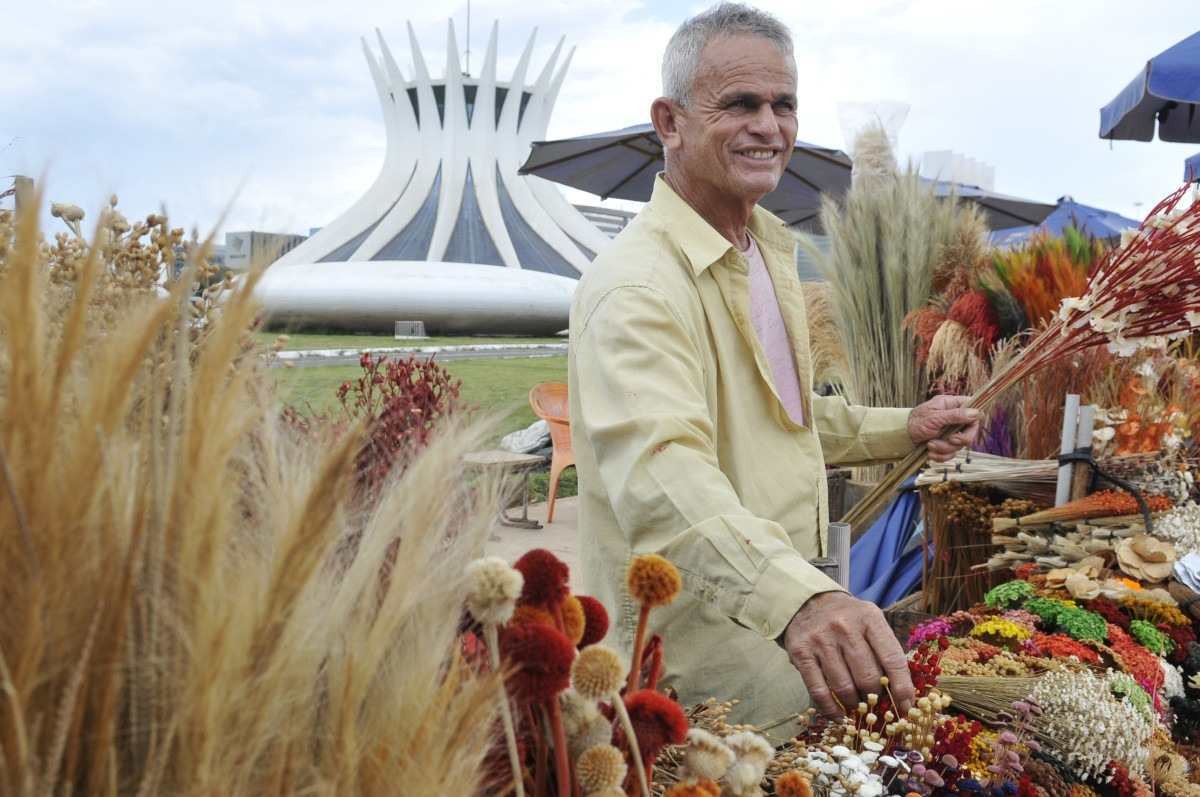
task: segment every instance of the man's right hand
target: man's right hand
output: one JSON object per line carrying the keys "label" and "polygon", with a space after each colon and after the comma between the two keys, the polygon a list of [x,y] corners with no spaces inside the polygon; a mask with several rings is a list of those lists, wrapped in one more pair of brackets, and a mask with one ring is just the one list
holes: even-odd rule
{"label": "man's right hand", "polygon": [[899,705],[893,710],[898,717],[904,716],[912,704],[914,693],[905,655],[881,610],[874,604],[857,599],[844,592],[826,592],[810,598],[791,620],[784,634],[784,646],[800,674],[816,707],[827,716],[838,716],[853,710],[864,696],[870,693],[885,693],[880,684],[881,675],[888,678],[888,690]]}

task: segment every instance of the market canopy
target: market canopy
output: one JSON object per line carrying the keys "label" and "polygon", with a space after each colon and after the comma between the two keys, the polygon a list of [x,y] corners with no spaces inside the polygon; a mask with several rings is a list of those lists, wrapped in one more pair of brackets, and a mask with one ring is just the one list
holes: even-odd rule
{"label": "market canopy", "polygon": [[1196,32],[1149,60],[1142,71],[1109,103],[1101,109],[1100,138],[1147,141],[1153,140],[1156,121],[1160,140],[1176,142],[1200,142],[1200,115],[1196,106],[1200,101],[1200,32]]}
{"label": "market canopy", "polygon": [[1058,200],[1056,209],[1039,224],[998,231],[992,234],[991,243],[996,247],[1009,248],[1023,244],[1036,232],[1045,231],[1055,235],[1061,235],[1066,227],[1071,226],[1092,237],[1104,239],[1118,238],[1124,229],[1136,229],[1141,222],[1113,212],[1075,202],[1069,195]]}
{"label": "market canopy", "polygon": [[[649,200],[656,174],[663,169],[663,147],[651,124],[640,124],[616,130],[551,141],[535,142],[519,173],[534,175],[597,195],[604,199],[611,197],[645,202]],[[785,215],[785,220],[794,223],[817,216],[822,194],[840,195],[849,188],[851,176],[851,160],[843,151],[797,140],[792,156],[776,189],[759,203],[768,210]]]}
{"label": "market canopy", "polygon": [[985,217],[985,222],[990,230],[1002,230],[1017,227],[1040,224],[1056,209],[1055,205],[998,193],[975,186],[945,181],[929,180],[936,195],[940,197],[954,196],[974,203],[980,207]]}

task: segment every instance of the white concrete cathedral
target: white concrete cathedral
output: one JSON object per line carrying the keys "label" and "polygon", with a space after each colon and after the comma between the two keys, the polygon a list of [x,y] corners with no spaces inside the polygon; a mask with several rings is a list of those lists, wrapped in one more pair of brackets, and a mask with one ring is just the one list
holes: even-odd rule
{"label": "white concrete cathedral", "polygon": [[363,42],[363,48],[383,112],[388,145],[383,166],[367,193],[348,210],[271,266],[257,290],[272,324],[391,330],[395,321],[423,321],[430,332],[547,334],[565,329],[575,281],[609,238],[564,199],[556,186],[539,178],[517,174],[534,140],[544,139],[550,115],[574,50],[560,63],[562,39],[534,82],[527,82],[536,29],[529,39],[509,82],[496,80],[497,25],[493,25],[479,77],[463,75],[452,21],[448,29],[445,77],[431,79],[411,24],[407,25],[414,73],[406,80],[378,31],[380,58]]}

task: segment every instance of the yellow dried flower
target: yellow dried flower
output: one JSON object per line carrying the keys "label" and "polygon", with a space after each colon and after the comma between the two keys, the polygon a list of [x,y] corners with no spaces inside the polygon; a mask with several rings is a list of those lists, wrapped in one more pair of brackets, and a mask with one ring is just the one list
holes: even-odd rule
{"label": "yellow dried flower", "polygon": [[680,575],[674,565],[666,559],[656,554],[646,554],[634,558],[629,568],[627,581],[630,592],[637,601],[648,606],[660,606],[670,603],[678,594],[682,585]]}
{"label": "yellow dried flower", "polygon": [[721,790],[718,784],[710,780],[700,780],[677,783],[665,792],[664,797],[719,797]]}
{"label": "yellow dried flower", "polygon": [[585,750],[579,757],[575,767],[580,786],[589,794],[606,788],[619,786],[624,780],[627,773],[627,765],[623,755],[619,750],[610,744],[605,744]]}
{"label": "yellow dried flower", "polygon": [[625,669],[620,656],[610,648],[602,645],[596,644],[583,649],[572,664],[572,685],[581,696],[590,700],[599,700],[607,698],[618,691],[625,675]]}
{"label": "yellow dried flower", "polygon": [[969,634],[976,637],[996,636],[1017,641],[1025,641],[1031,637],[1030,630],[1011,621],[995,617],[990,617],[973,627]]}
{"label": "yellow dried flower", "polygon": [[488,556],[474,561],[468,565],[466,573],[469,581],[466,606],[471,615],[482,624],[502,625],[511,618],[523,584],[523,576],[500,557]]}

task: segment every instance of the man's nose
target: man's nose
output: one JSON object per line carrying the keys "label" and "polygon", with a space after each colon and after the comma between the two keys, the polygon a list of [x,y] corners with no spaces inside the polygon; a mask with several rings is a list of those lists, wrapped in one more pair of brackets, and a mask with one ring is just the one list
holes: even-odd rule
{"label": "man's nose", "polygon": [[778,119],[770,103],[763,102],[758,107],[749,125],[750,132],[768,138],[774,138],[778,133],[780,128]]}

